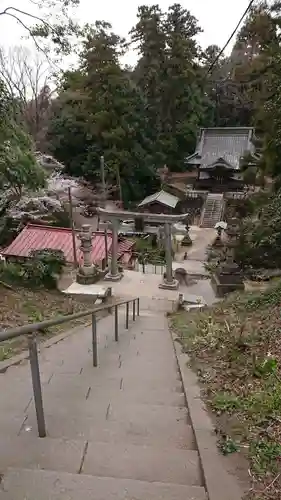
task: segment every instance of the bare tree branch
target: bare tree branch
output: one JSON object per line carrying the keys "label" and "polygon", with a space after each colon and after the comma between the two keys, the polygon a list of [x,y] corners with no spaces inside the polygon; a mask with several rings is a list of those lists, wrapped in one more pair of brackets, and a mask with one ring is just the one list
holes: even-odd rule
{"label": "bare tree branch", "polygon": [[20,18],[13,14],[12,13],[3,11],[3,12],[0,13],[0,15],[6,14],[8,16],[14,18],[17,22],[19,24],[23,27],[25,28],[32,38],[34,42],[37,49],[38,50],[44,53],[45,53],[44,49],[39,45],[31,30]]}
{"label": "bare tree branch", "polygon": [[42,23],[47,27],[50,29],[52,29],[51,25],[42,18],[27,12],[11,6],[6,8],[5,7],[4,11],[0,12],[0,15],[4,15],[7,14],[17,18],[18,19],[16,15],[10,13],[11,10],[19,14],[21,14],[31,18]]}
{"label": "bare tree branch", "polygon": [[[6,53],[0,48],[0,77],[5,83],[14,104],[15,117],[18,121],[20,117],[25,123],[29,132],[33,137],[36,143],[40,143],[40,141],[44,136],[44,131],[50,108],[52,95],[56,91],[52,77],[52,68],[38,53],[34,56],[27,48],[21,47],[15,47]],[[51,87],[54,87],[52,91]]]}
{"label": "bare tree branch", "polygon": [[[49,50],[38,43],[39,38],[45,38],[46,42],[50,38],[53,42],[55,46],[62,48],[66,52],[71,50],[71,46],[68,42],[67,38],[71,35],[71,31],[79,28],[74,24],[68,16],[66,10],[71,5],[78,5],[80,0],[70,0],[69,2],[66,0],[54,0],[54,5],[46,0],[41,0],[40,3],[35,0],[28,0],[39,9],[42,9],[48,5],[49,17],[53,18],[55,5],[60,6],[60,19],[58,24],[57,16],[55,16],[56,22],[53,24],[47,21],[45,15],[43,16],[37,15],[27,11],[11,6],[6,7],[4,10],[0,11],[0,17],[6,15],[15,20],[18,24],[22,26],[32,39],[38,51],[43,52],[48,57]],[[31,21],[35,21],[31,25],[21,18],[25,16]],[[57,67],[60,71],[62,69]]]}

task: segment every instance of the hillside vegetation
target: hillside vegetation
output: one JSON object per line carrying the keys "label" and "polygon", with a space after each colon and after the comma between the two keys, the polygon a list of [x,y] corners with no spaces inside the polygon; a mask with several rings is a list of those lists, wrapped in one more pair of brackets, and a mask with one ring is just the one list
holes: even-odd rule
{"label": "hillside vegetation", "polygon": [[281,326],[281,284],[279,282],[262,293],[246,293],[239,296],[232,296],[213,307],[198,313],[179,312],[172,317],[172,326],[176,331],[185,351],[189,354],[192,367],[196,370],[201,381],[205,397],[217,420],[218,445],[224,454],[239,453],[248,458],[251,489],[246,496],[247,500],[275,500],[281,498]]}
{"label": "hillside vegetation", "polygon": [[[0,328],[1,330],[23,325],[29,323],[33,323],[62,316],[89,309],[90,307],[89,303],[82,303],[56,290],[36,289],[29,289],[25,287],[13,287],[9,289],[0,284]],[[8,341],[0,343],[0,362],[10,358],[14,355],[19,353],[27,348],[27,341],[26,337],[21,337]],[[39,341],[43,341],[56,334],[87,322],[87,318],[82,318],[61,325],[48,330],[42,331],[37,337]]]}

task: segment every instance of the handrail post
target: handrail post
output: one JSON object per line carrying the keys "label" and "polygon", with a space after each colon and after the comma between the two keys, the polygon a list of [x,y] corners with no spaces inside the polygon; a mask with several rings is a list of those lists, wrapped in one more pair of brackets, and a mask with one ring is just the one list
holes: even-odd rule
{"label": "handrail post", "polygon": [[[109,287],[109,292],[108,294],[109,302],[112,298],[112,287]],[[111,314],[112,314],[112,307],[109,307],[108,309],[108,313]]]}
{"label": "handrail post", "polygon": [[98,361],[97,342],[97,323],[95,314],[92,314],[92,346],[93,362],[93,366],[96,367],[98,366]]}
{"label": "handrail post", "polygon": [[38,357],[36,334],[28,335],[28,343],[31,373],[33,389],[34,401],[36,413],[37,420],[38,434],[40,438],[46,437],[46,430],[44,414],[42,395]]}
{"label": "handrail post", "polygon": [[129,302],[127,302],[126,305],[126,317],[125,328],[128,329],[129,327]]}
{"label": "handrail post", "polygon": [[135,300],[133,300],[133,321],[135,321],[136,317],[135,311],[136,313],[136,307]]}
{"label": "handrail post", "polygon": [[138,297],[137,302],[137,316],[141,315],[140,314],[140,300]]}
{"label": "handrail post", "polygon": [[119,339],[118,326],[118,306],[115,306],[115,340],[117,343]]}

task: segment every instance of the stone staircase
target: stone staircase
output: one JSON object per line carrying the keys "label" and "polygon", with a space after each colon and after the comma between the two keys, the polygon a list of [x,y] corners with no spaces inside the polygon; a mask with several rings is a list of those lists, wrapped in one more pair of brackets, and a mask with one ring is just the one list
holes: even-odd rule
{"label": "stone staircase", "polygon": [[48,435],[44,440],[37,437],[35,413],[31,397],[30,376],[28,363],[10,368],[0,378],[1,403],[0,422],[0,500],[207,500],[202,474],[200,461],[187,408],[166,316],[162,311],[143,311],[141,306],[141,315],[137,323],[131,323],[129,331],[125,330],[123,313],[119,315],[119,342],[114,342],[113,335],[114,317],[104,318],[98,322],[99,350],[99,368],[92,368],[91,345],[91,327],[86,327],[47,349],[41,348],[40,362],[46,423]]}
{"label": "stone staircase", "polygon": [[224,201],[223,194],[217,194],[209,193],[205,202],[200,223],[200,227],[205,228],[214,228],[216,223],[222,220],[224,207]]}

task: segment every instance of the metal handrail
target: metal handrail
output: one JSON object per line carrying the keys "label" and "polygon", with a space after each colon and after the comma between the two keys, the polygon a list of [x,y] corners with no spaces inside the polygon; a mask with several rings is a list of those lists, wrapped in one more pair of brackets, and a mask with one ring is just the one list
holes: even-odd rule
{"label": "metal handrail", "polygon": [[74,320],[83,317],[117,306],[123,305],[140,299],[134,298],[132,299],[125,299],[115,302],[111,304],[107,303],[85,311],[57,317],[56,319],[51,319],[36,323],[33,323],[0,331],[0,342],[8,340],[23,335],[30,334],[36,332]]}
{"label": "metal handrail", "polygon": [[132,318],[134,322],[136,318],[136,304],[137,306],[137,314],[139,317],[140,309],[140,298],[133,298],[110,303],[105,303],[89,310],[64,316],[61,316],[55,319],[47,320],[41,322],[29,324],[13,328],[0,332],[0,342],[8,340],[24,335],[28,335],[28,345],[34,401],[36,413],[38,433],[39,437],[46,437],[46,427],[43,404],[42,390],[40,376],[36,333],[48,328],[74,320],[83,317],[92,315],[92,346],[93,366],[98,367],[98,351],[97,328],[97,322],[96,313],[106,310],[112,311],[114,307],[115,314],[114,325],[114,336],[116,343],[119,339],[118,307],[126,304],[125,323],[125,328],[129,329],[129,315],[130,303],[133,304]]}

